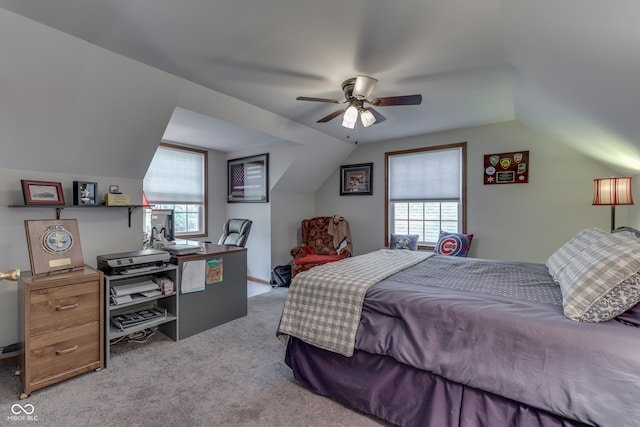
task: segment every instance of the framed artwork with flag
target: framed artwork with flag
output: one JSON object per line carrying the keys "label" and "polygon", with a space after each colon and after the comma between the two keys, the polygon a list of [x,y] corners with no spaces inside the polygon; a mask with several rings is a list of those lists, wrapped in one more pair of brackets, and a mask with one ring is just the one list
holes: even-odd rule
{"label": "framed artwork with flag", "polygon": [[269,155],[269,153],[228,160],[228,189],[227,202],[232,203],[244,202],[263,203],[268,202],[268,167]]}
{"label": "framed artwork with flag", "polygon": [[528,183],[528,177],[530,168],[529,161],[529,151],[514,152],[490,154],[484,155],[484,185],[505,184]]}

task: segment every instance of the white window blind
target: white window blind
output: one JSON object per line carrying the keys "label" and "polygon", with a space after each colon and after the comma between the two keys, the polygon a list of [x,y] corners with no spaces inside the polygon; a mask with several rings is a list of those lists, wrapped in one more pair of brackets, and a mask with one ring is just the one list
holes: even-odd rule
{"label": "white window blind", "polygon": [[461,197],[461,149],[457,148],[445,149],[389,156],[389,202],[412,201],[459,201]]}
{"label": "white window blind", "polygon": [[159,146],[154,156],[143,181],[143,187],[146,198],[152,204],[204,204],[204,193],[205,157],[203,153],[172,148],[172,147]]}

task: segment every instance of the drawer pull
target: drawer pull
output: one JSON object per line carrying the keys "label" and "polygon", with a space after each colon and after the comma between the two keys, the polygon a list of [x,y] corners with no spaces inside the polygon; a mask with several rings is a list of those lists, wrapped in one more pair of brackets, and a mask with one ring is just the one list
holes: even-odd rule
{"label": "drawer pull", "polygon": [[63,311],[77,308],[78,306],[78,304],[76,302],[75,304],[71,304],[63,306],[58,306],[56,307],[56,311]]}
{"label": "drawer pull", "polygon": [[70,353],[78,349],[78,347],[77,345],[73,345],[75,346],[62,350],[56,350],[56,355],[62,355]]}

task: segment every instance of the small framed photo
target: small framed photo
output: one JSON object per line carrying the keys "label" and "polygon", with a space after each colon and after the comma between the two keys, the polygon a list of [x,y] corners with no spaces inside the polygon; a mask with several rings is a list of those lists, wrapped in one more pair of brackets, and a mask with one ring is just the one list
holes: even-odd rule
{"label": "small framed photo", "polygon": [[109,188],[109,193],[112,194],[121,194],[118,185],[110,185]]}
{"label": "small framed photo", "polygon": [[363,163],[365,164],[343,165],[340,166],[340,195],[372,195],[372,175],[373,163]]}
{"label": "small framed photo", "polygon": [[93,182],[73,181],[73,205],[97,205],[97,183]]}
{"label": "small framed photo", "polygon": [[57,182],[21,180],[24,200],[25,205],[63,205],[65,204],[63,191],[61,183]]}

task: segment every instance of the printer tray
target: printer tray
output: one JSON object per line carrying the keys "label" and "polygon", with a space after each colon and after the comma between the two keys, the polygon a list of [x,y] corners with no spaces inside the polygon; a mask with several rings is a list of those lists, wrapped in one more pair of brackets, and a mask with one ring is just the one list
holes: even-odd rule
{"label": "printer tray", "polygon": [[115,315],[111,317],[111,323],[117,328],[121,330],[125,330],[128,328],[153,320],[165,317],[167,316],[166,310],[157,308],[149,308],[151,309],[141,310],[137,312],[126,313]]}

